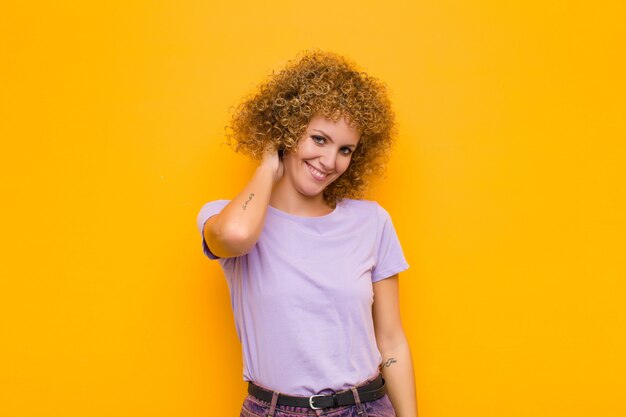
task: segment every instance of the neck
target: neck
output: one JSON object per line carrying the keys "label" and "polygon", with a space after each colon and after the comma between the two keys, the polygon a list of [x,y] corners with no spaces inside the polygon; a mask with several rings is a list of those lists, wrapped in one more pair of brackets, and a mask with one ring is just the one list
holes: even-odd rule
{"label": "neck", "polygon": [[306,196],[297,191],[291,184],[288,184],[287,178],[283,177],[274,185],[269,204],[273,207],[290,214],[300,216],[314,217],[324,215],[330,213],[334,208],[329,206],[323,199],[323,192],[313,196]]}

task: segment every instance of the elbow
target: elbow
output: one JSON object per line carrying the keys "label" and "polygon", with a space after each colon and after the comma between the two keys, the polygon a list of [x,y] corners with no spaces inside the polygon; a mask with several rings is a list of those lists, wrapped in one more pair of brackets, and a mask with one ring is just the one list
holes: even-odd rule
{"label": "elbow", "polygon": [[243,255],[247,253],[255,243],[252,238],[250,233],[246,230],[244,228],[233,225],[220,226],[217,224],[213,224],[213,226],[209,232],[210,236],[210,240],[217,249],[217,252],[221,252],[222,257],[234,257]]}
{"label": "elbow", "polygon": [[396,350],[401,346],[408,344],[408,342],[405,333],[401,330],[395,332],[377,337],[377,345],[382,355],[385,352],[392,352]]}

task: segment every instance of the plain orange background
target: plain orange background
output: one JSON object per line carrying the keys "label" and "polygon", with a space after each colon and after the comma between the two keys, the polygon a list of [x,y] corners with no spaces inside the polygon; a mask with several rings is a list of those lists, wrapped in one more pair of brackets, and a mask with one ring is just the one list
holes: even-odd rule
{"label": "plain orange background", "polygon": [[299,50],[316,47],[345,54],[388,85],[400,125],[399,141],[387,171],[369,194],[390,212],[411,268],[401,275],[401,310],[414,357],[420,417],[625,416],[626,326],[625,81],[626,10],[623,2],[466,1],[400,2],[356,1],[230,1],[3,2],[0,8],[0,43],[2,51],[1,145],[2,249],[0,300],[0,416],[237,416],[246,388],[226,283],[218,264],[204,257],[195,221],[200,207],[209,200],[233,197],[249,179],[255,165],[222,144],[230,107]]}

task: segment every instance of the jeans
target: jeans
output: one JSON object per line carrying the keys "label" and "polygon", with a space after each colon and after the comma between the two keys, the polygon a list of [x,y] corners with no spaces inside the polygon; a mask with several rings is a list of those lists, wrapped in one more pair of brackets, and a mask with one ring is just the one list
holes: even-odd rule
{"label": "jeans", "polygon": [[[361,403],[357,392],[355,404],[321,409],[314,409],[283,405],[274,405],[274,407],[269,403],[261,400],[249,395],[245,398],[241,410],[240,417],[312,417],[316,416],[333,417],[396,417],[396,414],[387,394],[377,400]],[[356,386],[367,383],[374,379],[373,378]],[[353,392],[356,392],[356,387],[353,387]]]}

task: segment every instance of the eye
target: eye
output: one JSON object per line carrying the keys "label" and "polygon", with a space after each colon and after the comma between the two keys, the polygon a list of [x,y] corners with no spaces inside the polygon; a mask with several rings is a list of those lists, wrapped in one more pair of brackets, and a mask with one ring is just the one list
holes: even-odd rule
{"label": "eye", "polygon": [[325,142],[325,138],[320,136],[314,135],[313,134],[312,138],[316,143],[321,144]]}
{"label": "eye", "polygon": [[344,155],[348,155],[352,153],[352,150],[350,148],[344,147],[346,148],[342,148],[342,152]]}

